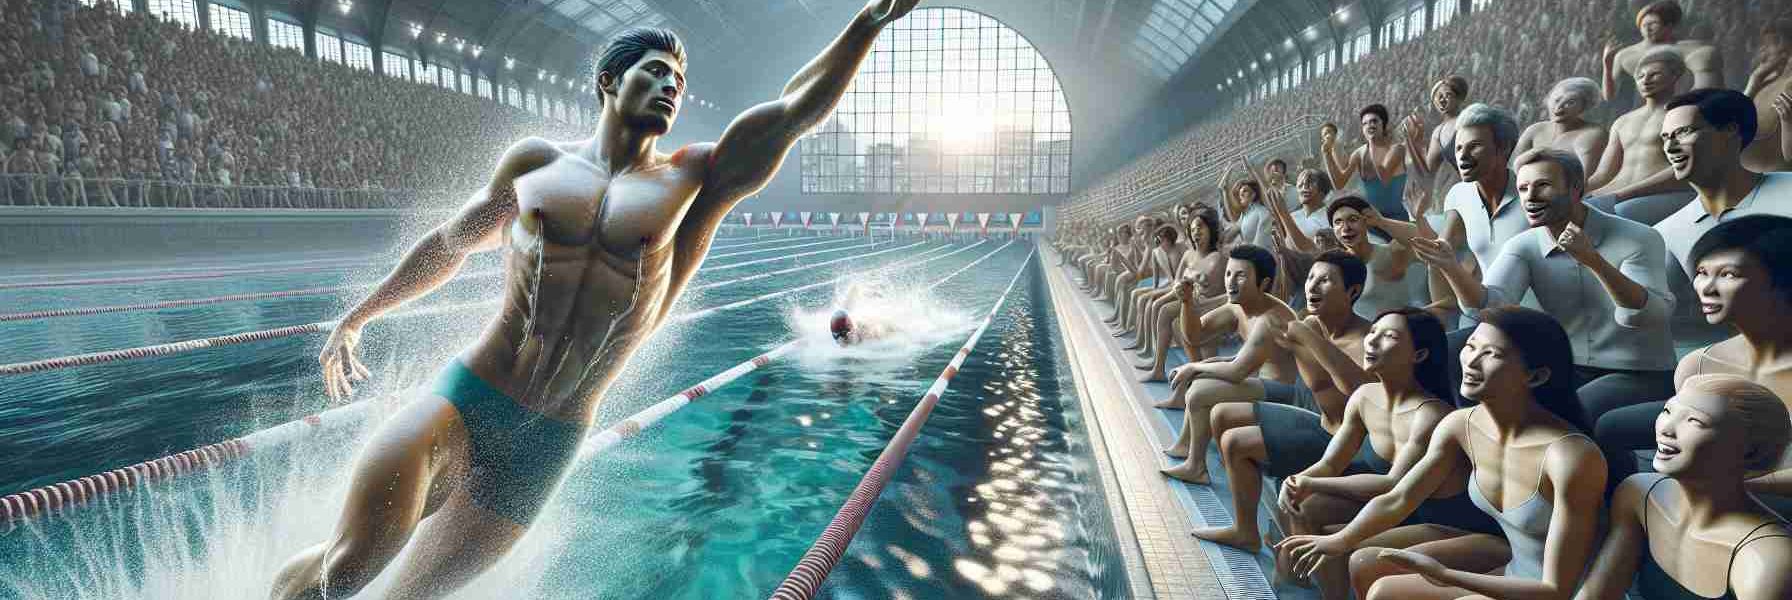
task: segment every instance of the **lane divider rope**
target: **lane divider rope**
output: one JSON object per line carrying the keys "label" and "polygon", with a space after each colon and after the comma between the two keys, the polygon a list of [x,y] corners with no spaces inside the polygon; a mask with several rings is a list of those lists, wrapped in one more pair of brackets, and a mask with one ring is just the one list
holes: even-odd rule
{"label": "lane divider rope", "polygon": [[[731,280],[690,287],[690,291],[695,291],[718,288],[750,281],[768,278],[779,275],[805,271],[824,266],[888,253],[912,248],[927,243],[925,242],[918,242],[904,246],[901,246],[864,254],[857,255],[811,264],[798,266],[781,270],[747,276]],[[867,245],[872,247],[878,244]]]}
{"label": "lane divider rope", "polygon": [[964,343],[907,418],[829,524],[787,577],[770,596],[773,600],[810,600],[818,593],[822,584],[837,564],[887,484],[900,467],[912,442],[916,439],[934,407],[977,343],[990,326],[1035,255],[1030,253],[980,325]]}
{"label": "lane divider rope", "polygon": [[705,272],[718,272],[748,266],[763,264],[777,261],[852,250],[866,249],[882,245],[879,243],[860,243],[852,245],[832,248],[782,256],[776,256],[768,258],[750,260],[741,262],[714,266],[705,270]]}
{"label": "lane divider rope", "polygon": [[[829,239],[778,247],[717,254],[711,254],[705,258],[717,259],[771,252],[787,251],[830,244],[837,244],[844,241],[853,241],[848,239]],[[802,241],[809,238],[788,238],[797,241]]]}
{"label": "lane divider rope", "polygon": [[[396,403],[426,389],[418,386],[382,397],[341,406],[241,437],[71,480],[47,485],[0,497],[0,534],[28,521],[49,516],[62,516],[72,509],[102,498],[151,483],[201,472],[250,456],[257,450],[276,447],[313,434],[325,427],[351,422],[378,405]],[[791,340],[708,378],[622,420],[608,428],[587,436],[577,456],[582,460],[608,449],[652,426],[693,401],[785,356],[795,349],[801,340]],[[966,270],[960,269],[931,285],[929,289],[944,283]],[[1008,246],[1004,245],[980,258],[979,263]]]}

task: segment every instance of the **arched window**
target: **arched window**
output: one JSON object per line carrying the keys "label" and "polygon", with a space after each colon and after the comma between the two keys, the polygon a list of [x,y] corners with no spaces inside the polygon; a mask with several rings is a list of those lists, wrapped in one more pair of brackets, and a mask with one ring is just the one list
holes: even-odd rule
{"label": "arched window", "polygon": [[957,8],[922,8],[895,23],[878,38],[871,53],[831,118],[801,141],[802,190],[806,193],[1069,193],[1071,128],[1069,109],[1056,76],[1039,52],[1016,31],[981,13]]}

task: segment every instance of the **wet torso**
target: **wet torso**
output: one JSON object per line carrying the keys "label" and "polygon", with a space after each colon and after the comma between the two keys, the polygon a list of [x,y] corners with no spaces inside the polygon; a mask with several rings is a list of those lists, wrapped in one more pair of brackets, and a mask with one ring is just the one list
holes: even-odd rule
{"label": "wet torso", "polygon": [[1619,171],[1608,187],[1630,185],[1643,180],[1669,167],[1666,156],[1661,150],[1660,140],[1661,124],[1666,114],[1665,110],[1643,106],[1620,117],[1612,125],[1612,137],[1614,142],[1622,144],[1622,163]]}
{"label": "wet torso", "polygon": [[663,306],[674,300],[668,293],[672,276],[673,237],[699,187],[695,175],[668,162],[615,176],[583,157],[592,155],[587,146],[566,145],[554,159],[514,180],[518,215],[504,228],[502,250],[507,273],[503,308],[499,316],[462,357],[477,374],[530,410],[557,419],[586,425],[605,388],[616,378],[629,356],[657,328]]}

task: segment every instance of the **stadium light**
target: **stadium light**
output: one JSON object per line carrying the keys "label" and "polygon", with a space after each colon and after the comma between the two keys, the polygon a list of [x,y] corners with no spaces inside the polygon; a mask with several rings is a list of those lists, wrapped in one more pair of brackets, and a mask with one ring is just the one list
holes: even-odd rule
{"label": "stadium light", "polygon": [[1350,18],[1350,13],[1348,7],[1338,9],[1336,15],[1340,23],[1348,23]]}
{"label": "stadium light", "polygon": [[420,23],[411,22],[407,23],[410,34],[413,39],[418,38],[423,31],[423,27]]}
{"label": "stadium light", "polygon": [[471,45],[471,52],[474,57],[477,58],[483,53],[483,47],[479,45]]}
{"label": "stadium light", "polygon": [[1257,61],[1253,61],[1250,66],[1250,70],[1254,71],[1258,70],[1260,65]]}
{"label": "stadium light", "polygon": [[340,13],[346,15],[352,10],[353,3],[349,0],[338,0],[337,6]]}
{"label": "stadium light", "polygon": [[437,32],[435,36],[436,42],[439,44],[445,42],[446,38],[445,32]]}
{"label": "stadium light", "polygon": [[1294,44],[1291,36],[1290,38],[1286,38],[1283,44],[1284,48],[1289,49],[1294,49]]}
{"label": "stadium light", "polygon": [[454,42],[454,46],[457,52],[463,51],[466,44],[464,40],[456,38]]}
{"label": "stadium light", "polygon": [[506,70],[510,70],[514,69],[515,61],[513,58],[506,56],[508,57],[504,57],[504,64]]}

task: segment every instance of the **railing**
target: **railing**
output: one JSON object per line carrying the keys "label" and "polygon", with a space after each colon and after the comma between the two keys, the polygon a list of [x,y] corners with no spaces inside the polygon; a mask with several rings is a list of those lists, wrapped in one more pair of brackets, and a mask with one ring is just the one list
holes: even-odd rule
{"label": "railing", "polygon": [[[1148,163],[1163,158],[1158,152],[1184,152],[1179,149],[1161,148],[1120,169],[1106,181],[1092,187],[1085,198],[1066,207],[1064,214],[1069,218],[1104,224],[1129,219],[1158,205],[1168,203],[1204,186],[1213,179],[1219,169],[1232,166],[1229,160],[1210,160],[1142,174],[1136,173]],[[1326,120],[1322,115],[1307,115],[1234,152],[1208,147],[1190,151],[1196,155],[1217,151],[1224,157],[1247,156],[1262,156],[1269,150],[1293,141],[1316,130]],[[1193,162],[1176,156],[1176,162]],[[1179,138],[1167,144],[1178,144],[1184,140]],[[1121,179],[1127,177],[1134,177],[1129,182]]]}
{"label": "railing", "polygon": [[402,209],[417,206],[419,199],[440,193],[405,189],[332,189],[277,186],[214,185],[155,180],[109,179],[55,176],[36,174],[0,174],[0,206],[231,209]]}

